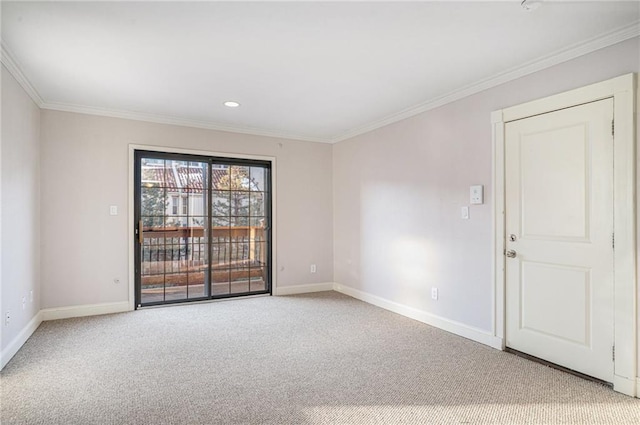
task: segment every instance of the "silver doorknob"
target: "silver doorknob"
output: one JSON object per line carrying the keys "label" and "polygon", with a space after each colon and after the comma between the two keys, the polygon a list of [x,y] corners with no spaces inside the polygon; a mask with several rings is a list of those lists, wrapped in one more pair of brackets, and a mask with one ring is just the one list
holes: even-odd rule
{"label": "silver doorknob", "polygon": [[507,251],[506,251],[505,255],[510,258],[515,258],[517,254],[515,250],[509,250]]}

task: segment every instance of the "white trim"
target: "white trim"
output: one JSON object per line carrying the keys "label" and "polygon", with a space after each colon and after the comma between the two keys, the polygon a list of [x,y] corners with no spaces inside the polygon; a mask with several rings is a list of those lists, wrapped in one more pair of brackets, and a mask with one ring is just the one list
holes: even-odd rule
{"label": "white trim", "polygon": [[46,321],[80,317],[110,314],[131,311],[131,309],[128,301],[122,301],[124,302],[106,303],[94,304],[42,309],[40,312],[42,315],[42,320]]}
{"label": "white trim", "polygon": [[637,375],[637,326],[636,235],[636,106],[637,86],[635,74],[629,74],[542,99],[492,112],[494,164],[493,186],[495,195],[493,211],[494,233],[494,294],[495,316],[494,335],[504,337],[505,326],[504,271],[504,186],[504,126],[507,122],[607,98],[614,98],[615,135],[614,152],[614,217],[615,239],[614,266],[614,337],[616,354],[614,364],[614,390],[630,395],[635,395],[635,387],[628,382],[635,380]]}
{"label": "white trim", "polygon": [[621,377],[617,375],[614,375],[613,382],[613,386],[615,391],[632,397],[638,397],[639,394],[636,390],[636,379],[632,378],[627,378]]}
{"label": "white trim", "polygon": [[2,63],[8,71],[17,81],[38,107],[43,108],[44,101],[35,88],[26,77],[18,64],[4,42],[3,40],[1,43],[1,61]]}
{"label": "white trim", "polygon": [[128,251],[128,264],[129,268],[128,289],[128,301],[130,310],[135,310],[135,229],[135,203],[133,202],[135,194],[135,157],[134,153],[135,149],[135,145],[129,144],[129,152],[128,183],[127,212],[128,230],[127,228],[128,241],[127,245]]}
{"label": "white trim", "polygon": [[336,283],[334,286],[334,290],[357,299],[429,325],[457,335],[483,344],[501,350],[503,346],[502,338],[497,337],[488,331],[435,315],[426,311],[411,307],[356,289]]}
{"label": "white trim", "polygon": [[277,259],[278,243],[277,231],[278,227],[277,214],[277,158],[273,156],[247,154],[230,152],[212,151],[140,144],[136,143],[129,143],[129,150],[128,196],[128,233],[129,241],[128,245],[129,255],[129,301],[132,310],[135,309],[135,237],[134,230],[135,226],[134,219],[134,187],[135,183],[134,179],[135,159],[134,154],[135,150],[145,150],[172,153],[177,153],[197,155],[219,157],[262,160],[271,162],[271,194],[272,204],[271,231],[272,235],[271,240],[272,247],[271,260],[272,294],[278,294],[278,279],[277,275],[278,265]]}
{"label": "white trim", "polygon": [[256,128],[230,126],[210,121],[196,120],[158,114],[128,111],[56,102],[44,102],[40,107],[43,109],[92,115],[118,118],[155,123],[221,131],[234,133],[268,137],[282,139],[321,143],[331,143],[331,140],[324,138],[313,137],[302,135]]}
{"label": "white trim", "polygon": [[40,325],[43,320],[42,312],[40,310],[7,346],[0,354],[0,370],[2,370],[5,366],[21,348]]}
{"label": "white trim", "polygon": [[636,385],[636,389],[635,396],[636,398],[640,398],[640,377],[638,377],[637,380]]}
{"label": "white trim", "polygon": [[277,291],[274,290],[274,295],[280,296],[287,295],[299,294],[334,290],[334,282],[327,282],[325,283],[307,284],[288,286],[282,286],[277,289]]}
{"label": "white trim", "polygon": [[504,214],[505,209],[504,188],[504,127],[502,123],[503,117],[502,111],[492,112],[492,137],[494,142],[492,144],[492,177],[494,193],[494,201],[492,205],[492,213],[494,230],[492,240],[493,254],[496,259],[502,259],[502,261],[493,261],[491,271],[492,281],[496,282],[492,288],[492,327],[495,336],[503,337],[504,343],[505,330],[504,326],[505,314],[505,303],[504,278],[505,266],[503,257],[505,236],[503,223],[505,219]]}
{"label": "white trim", "polygon": [[412,107],[408,108],[366,125],[349,130],[333,138],[331,142],[336,143],[374,130],[464,98],[508,82],[556,65],[609,46],[640,36],[640,21],[634,23],[605,34],[577,44],[529,62],[525,64],[508,70],[491,77],[450,92]]}

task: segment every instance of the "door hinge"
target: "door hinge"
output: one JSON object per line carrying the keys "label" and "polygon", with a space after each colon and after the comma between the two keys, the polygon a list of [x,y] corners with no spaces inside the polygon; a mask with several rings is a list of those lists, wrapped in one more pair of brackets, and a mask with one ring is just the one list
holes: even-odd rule
{"label": "door hinge", "polygon": [[615,346],[616,345],[612,346],[612,360],[615,361]]}
{"label": "door hinge", "polygon": [[615,233],[612,233],[612,248],[615,249]]}
{"label": "door hinge", "polygon": [[611,129],[612,136],[616,135],[614,134],[615,132],[614,120],[612,120]]}

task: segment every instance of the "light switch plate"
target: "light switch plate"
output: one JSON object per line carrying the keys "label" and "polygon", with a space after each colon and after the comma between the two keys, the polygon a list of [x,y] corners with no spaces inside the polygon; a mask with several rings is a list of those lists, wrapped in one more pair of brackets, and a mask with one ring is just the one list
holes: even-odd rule
{"label": "light switch plate", "polygon": [[469,219],[469,207],[467,206],[463,206],[461,209],[461,218],[464,219]]}
{"label": "light switch plate", "polygon": [[118,210],[117,206],[110,206],[110,215],[114,216],[118,214]]}
{"label": "light switch plate", "polygon": [[474,205],[479,204],[483,204],[483,186],[481,185],[473,185],[475,186],[470,186],[470,204]]}

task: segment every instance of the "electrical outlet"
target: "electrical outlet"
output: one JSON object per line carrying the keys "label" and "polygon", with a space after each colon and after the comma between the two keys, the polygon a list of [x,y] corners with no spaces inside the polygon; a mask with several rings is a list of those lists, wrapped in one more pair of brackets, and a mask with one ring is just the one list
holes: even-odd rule
{"label": "electrical outlet", "polygon": [[5,326],[8,326],[10,322],[11,318],[11,312],[9,311],[6,312],[5,321]]}
{"label": "electrical outlet", "polygon": [[25,310],[26,308],[26,296],[23,296],[22,299],[22,309]]}
{"label": "electrical outlet", "polygon": [[316,265],[314,264],[313,263],[310,267],[310,273],[316,273],[317,271]]}
{"label": "electrical outlet", "polygon": [[431,292],[431,296],[433,300],[438,300],[438,288],[432,287]]}
{"label": "electrical outlet", "polygon": [[484,200],[483,191],[483,186],[481,185],[475,185],[470,187],[470,204],[475,205],[479,204],[483,204]]}

